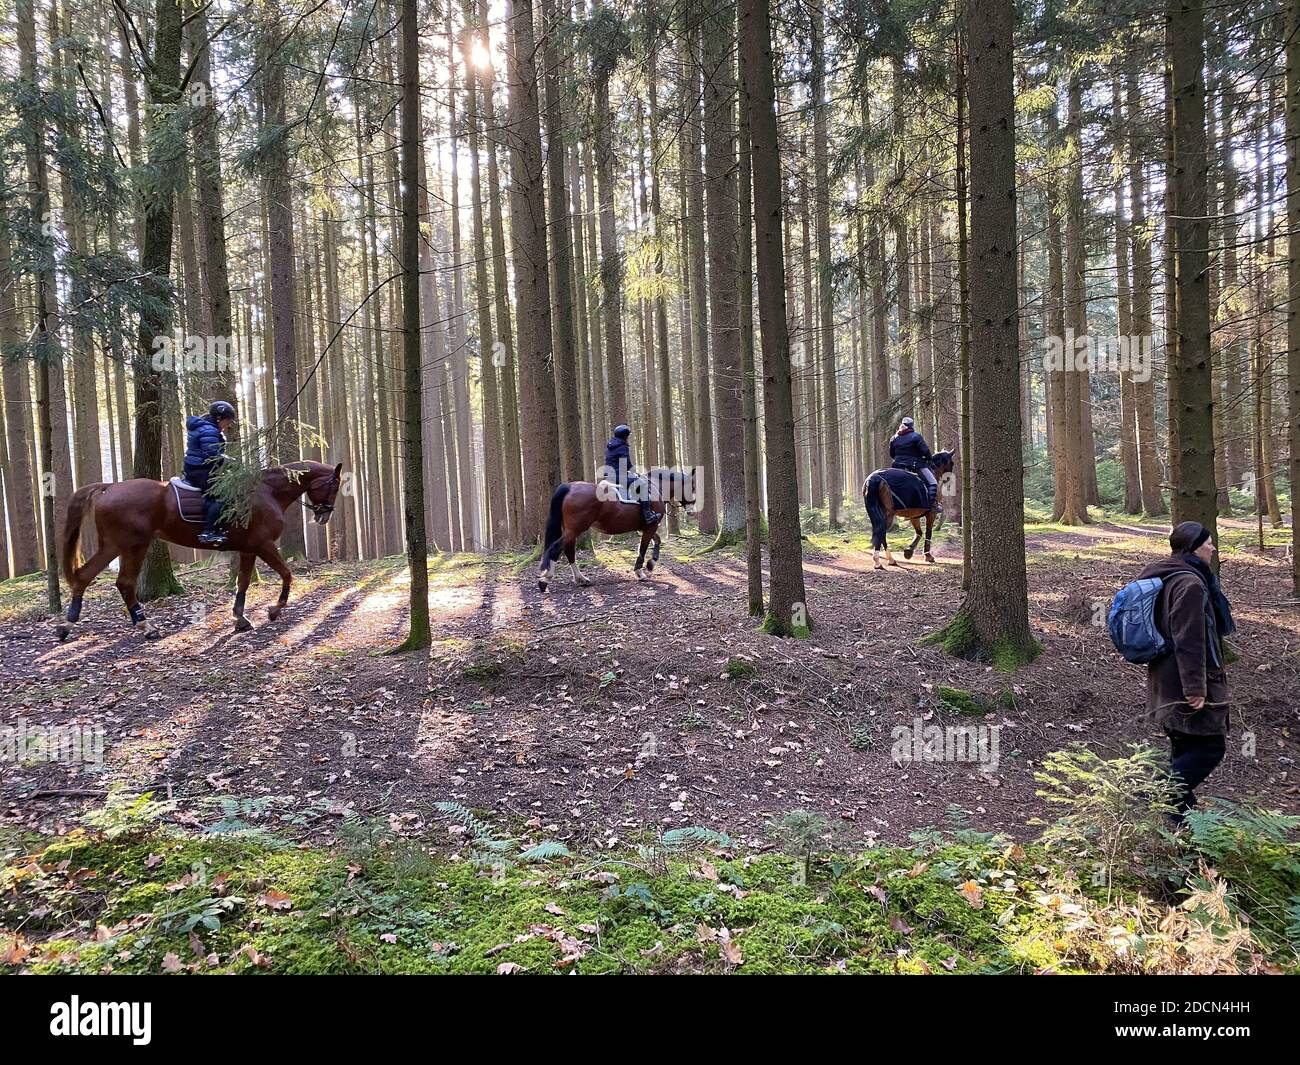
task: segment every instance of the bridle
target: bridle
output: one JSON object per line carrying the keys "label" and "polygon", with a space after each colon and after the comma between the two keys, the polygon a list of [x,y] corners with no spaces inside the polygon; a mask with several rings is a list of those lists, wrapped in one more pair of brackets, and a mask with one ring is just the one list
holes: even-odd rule
{"label": "bridle", "polygon": [[[308,494],[304,492],[300,499],[302,506],[310,511],[318,518],[331,514],[335,508],[332,502],[316,503],[311,500]],[[332,498],[339,481],[337,477],[332,477],[327,489],[327,497]]]}

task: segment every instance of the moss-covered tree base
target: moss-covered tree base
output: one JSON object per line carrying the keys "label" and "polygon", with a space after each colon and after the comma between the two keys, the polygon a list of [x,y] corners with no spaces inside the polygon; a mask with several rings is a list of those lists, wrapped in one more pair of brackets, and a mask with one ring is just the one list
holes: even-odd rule
{"label": "moss-covered tree base", "polygon": [[137,581],[136,594],[139,601],[144,603],[175,595],[183,595],[185,590],[175,575],[167,543],[156,539],[150,546]]}
{"label": "moss-covered tree base", "polygon": [[775,613],[768,611],[759,630],[765,634],[780,637],[791,637],[801,639],[806,639],[810,637],[812,628],[811,618],[805,625],[792,625],[784,622]]}
{"label": "moss-covered tree base", "polygon": [[1009,638],[1001,638],[988,645],[980,639],[973,620],[967,611],[963,610],[957,613],[949,624],[923,638],[920,642],[926,645],[940,647],[950,655],[967,660],[990,662],[997,671],[1011,673],[1036,659],[1042,649],[1038,642],[1031,639],[1026,647]]}
{"label": "moss-covered tree base", "polygon": [[733,530],[722,528],[718,532],[714,540],[701,554],[705,554],[715,551],[724,549],[744,543],[746,539],[745,529]]}

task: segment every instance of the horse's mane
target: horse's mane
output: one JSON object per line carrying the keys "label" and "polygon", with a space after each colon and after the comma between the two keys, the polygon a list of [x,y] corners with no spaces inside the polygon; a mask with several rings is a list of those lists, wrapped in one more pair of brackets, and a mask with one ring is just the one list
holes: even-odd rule
{"label": "horse's mane", "polygon": [[[268,467],[262,471],[263,482],[276,486],[298,485],[322,473],[331,472],[334,468],[326,464],[309,460],[301,460]],[[299,471],[306,477],[292,478],[286,471]]]}

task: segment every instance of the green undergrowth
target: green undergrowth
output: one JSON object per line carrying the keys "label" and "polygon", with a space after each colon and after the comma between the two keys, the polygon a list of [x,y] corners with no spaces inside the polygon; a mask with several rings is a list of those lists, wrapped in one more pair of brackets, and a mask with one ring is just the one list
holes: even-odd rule
{"label": "green undergrowth", "polygon": [[945,829],[916,831],[907,846],[878,846],[854,853],[829,848],[834,830],[813,813],[791,810],[773,829],[792,853],[745,851],[717,831],[681,828],[614,851],[573,853],[560,841],[521,838],[456,804],[435,804],[427,828],[408,836],[384,820],[346,819],[333,846],[304,844],[244,822],[246,801],[234,800],[216,825],[174,824],[172,805],[143,799],[114,802],[85,824],[53,839],[10,830],[0,837],[0,970],[46,973],[927,973],[1295,971],[1300,940],[1300,846],[1293,842],[1297,819],[1224,806],[1201,814],[1158,874],[1129,863],[1099,878],[1087,844],[1089,823],[1110,826],[1094,805],[1078,807],[1069,830],[1028,845],[962,827],[959,816]]}

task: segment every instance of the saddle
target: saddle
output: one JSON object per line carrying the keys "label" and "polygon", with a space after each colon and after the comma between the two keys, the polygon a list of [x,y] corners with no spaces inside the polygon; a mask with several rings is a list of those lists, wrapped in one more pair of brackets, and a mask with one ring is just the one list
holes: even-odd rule
{"label": "saddle", "polygon": [[174,492],[179,513],[183,521],[190,523],[203,524],[205,520],[205,502],[202,490],[186,481],[181,477],[172,477],[169,482]]}

